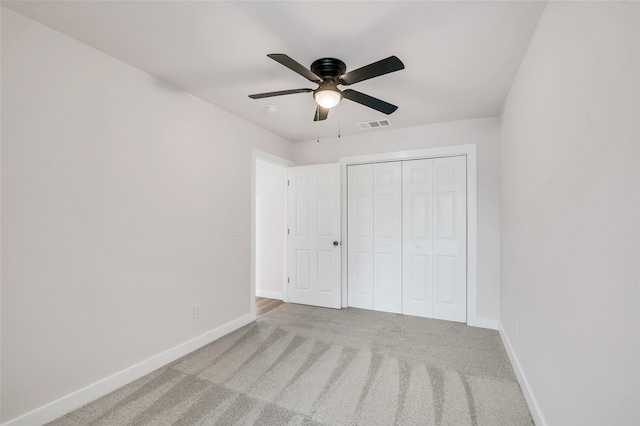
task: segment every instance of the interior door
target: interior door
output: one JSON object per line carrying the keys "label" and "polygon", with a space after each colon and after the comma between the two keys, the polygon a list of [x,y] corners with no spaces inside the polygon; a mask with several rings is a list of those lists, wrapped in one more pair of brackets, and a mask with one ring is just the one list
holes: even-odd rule
{"label": "interior door", "polygon": [[341,253],[340,230],[340,173],[339,164],[326,164],[320,165],[292,167],[288,169],[288,302],[333,308],[341,308]]}

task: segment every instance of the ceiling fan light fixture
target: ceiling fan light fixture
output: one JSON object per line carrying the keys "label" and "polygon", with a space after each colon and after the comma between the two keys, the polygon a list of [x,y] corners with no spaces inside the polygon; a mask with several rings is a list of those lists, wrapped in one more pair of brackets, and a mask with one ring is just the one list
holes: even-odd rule
{"label": "ceiling fan light fixture", "polygon": [[337,90],[327,89],[326,88],[314,92],[314,98],[319,106],[323,108],[330,109],[336,106],[340,102],[342,98],[342,94]]}

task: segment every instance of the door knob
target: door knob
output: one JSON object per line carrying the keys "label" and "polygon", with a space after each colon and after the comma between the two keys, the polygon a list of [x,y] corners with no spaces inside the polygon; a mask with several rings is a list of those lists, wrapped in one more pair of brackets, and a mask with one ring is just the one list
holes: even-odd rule
{"label": "door knob", "polygon": [[333,244],[333,246],[338,246],[339,244],[339,242],[338,241],[334,241]]}

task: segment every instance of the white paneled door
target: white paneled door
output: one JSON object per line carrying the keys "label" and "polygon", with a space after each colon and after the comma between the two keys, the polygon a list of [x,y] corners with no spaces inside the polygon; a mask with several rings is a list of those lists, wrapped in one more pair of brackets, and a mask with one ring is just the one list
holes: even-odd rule
{"label": "white paneled door", "polygon": [[426,317],[433,317],[433,179],[433,159],[406,161],[403,166],[403,282],[403,313],[410,315]]}
{"label": "white paneled door", "polygon": [[403,313],[413,315],[462,322],[466,322],[466,185],[466,156],[407,161],[403,163]]}
{"label": "white paneled door", "polygon": [[335,308],[341,308],[341,254],[340,231],[340,175],[339,164],[326,164],[322,165],[292,167],[288,169],[288,292],[288,302]]}
{"label": "white paneled door", "polygon": [[433,291],[434,303],[433,318],[462,322],[466,322],[466,278],[467,272],[466,261],[466,157],[450,157],[433,160],[434,228],[433,265],[434,287]]}
{"label": "white paneled door", "polygon": [[373,179],[373,164],[368,164],[348,166],[348,242],[348,306],[370,310],[374,307],[373,284]]}
{"label": "white paneled door", "polygon": [[401,181],[402,175],[402,167],[400,162],[383,163],[348,166],[348,238],[349,242],[348,265],[348,306],[387,312],[401,313],[402,307],[402,239]]}
{"label": "white paneled door", "polygon": [[373,241],[373,310],[396,313],[402,313],[402,196],[401,192],[402,162],[389,162],[373,164],[373,171],[374,183],[373,187],[374,199],[373,210],[374,214]]}

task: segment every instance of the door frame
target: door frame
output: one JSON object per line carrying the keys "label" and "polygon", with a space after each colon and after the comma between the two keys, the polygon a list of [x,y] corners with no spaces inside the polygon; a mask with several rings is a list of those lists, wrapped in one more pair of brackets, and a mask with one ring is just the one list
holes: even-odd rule
{"label": "door frame", "polygon": [[347,225],[347,166],[361,164],[381,162],[436,158],[465,155],[467,159],[467,325],[486,328],[495,328],[484,320],[478,318],[477,313],[477,148],[476,144],[467,144],[423,149],[391,152],[345,157],[339,159],[341,174],[341,221],[343,240],[342,265],[342,307],[348,307],[347,291],[348,281],[347,256],[348,252]]}
{"label": "door frame", "polygon": [[[259,160],[267,162],[287,168],[296,164],[294,162],[260,150],[252,147],[251,152],[251,247],[250,284],[249,304],[250,308],[250,314],[253,321],[256,317],[256,305],[255,301],[256,293],[256,273],[257,269],[256,260],[256,182],[257,175],[256,170],[256,161]],[[287,302],[287,292],[288,286],[286,285],[287,257],[287,252],[286,235],[283,256],[283,267],[285,272],[283,275],[282,291],[283,301]],[[285,197],[284,215],[285,229],[286,231],[287,209],[287,197]],[[282,190],[286,191],[286,187]]]}

